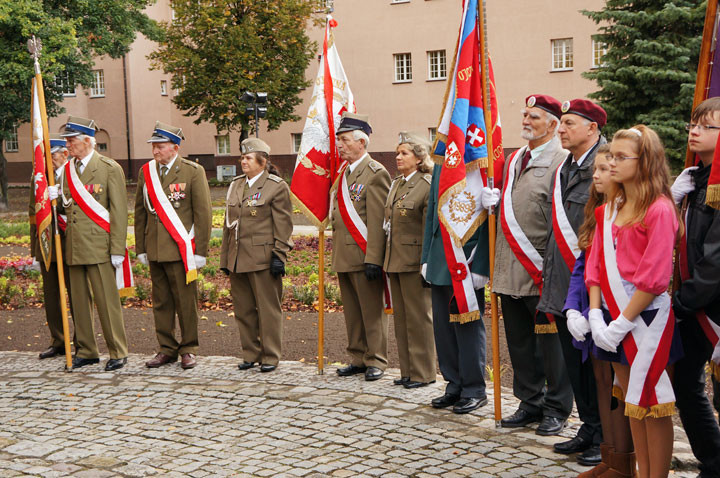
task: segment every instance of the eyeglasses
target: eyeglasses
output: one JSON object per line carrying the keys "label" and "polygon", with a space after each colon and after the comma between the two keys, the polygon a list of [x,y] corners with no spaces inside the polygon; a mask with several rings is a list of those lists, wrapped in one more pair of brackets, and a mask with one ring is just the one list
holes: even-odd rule
{"label": "eyeglasses", "polygon": [[700,129],[701,132],[707,132],[713,130],[720,130],[720,127],[716,126],[705,125],[699,124],[690,123],[686,123],[684,128],[688,131],[693,131],[696,127]]}
{"label": "eyeglasses", "polygon": [[614,156],[610,154],[605,155],[607,161],[609,161],[613,160],[617,163],[623,162],[623,161],[631,159],[639,159],[639,157],[619,156]]}

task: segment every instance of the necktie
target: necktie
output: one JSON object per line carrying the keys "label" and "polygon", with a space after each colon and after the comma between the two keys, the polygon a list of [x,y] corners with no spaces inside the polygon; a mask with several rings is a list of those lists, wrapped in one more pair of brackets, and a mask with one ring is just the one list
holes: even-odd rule
{"label": "necktie", "polygon": [[76,169],[78,175],[81,175],[83,170],[83,163],[80,161],[76,161],[75,165]]}
{"label": "necktie", "polygon": [[162,166],[161,167],[161,178],[165,179],[163,178],[165,177],[167,173],[169,168],[165,165],[164,165]]}
{"label": "necktie", "polygon": [[527,166],[531,157],[531,153],[529,148],[524,155],[522,159],[520,172],[522,173]]}

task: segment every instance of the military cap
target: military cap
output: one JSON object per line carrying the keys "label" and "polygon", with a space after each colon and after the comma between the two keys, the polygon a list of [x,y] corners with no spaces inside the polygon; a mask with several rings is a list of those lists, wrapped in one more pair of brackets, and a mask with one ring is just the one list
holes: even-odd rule
{"label": "military cap", "polygon": [[62,149],[66,148],[67,140],[58,133],[50,133],[50,145],[51,147],[50,151],[52,155]]}
{"label": "military cap", "polygon": [[403,144],[420,145],[429,148],[431,145],[430,141],[422,133],[402,131],[399,134],[398,144]]}
{"label": "military cap", "polygon": [[242,141],[240,149],[241,149],[241,154],[245,154],[253,152],[263,152],[269,155],[271,150],[269,146],[265,142],[258,138],[248,138]]}
{"label": "military cap", "polygon": [[336,132],[336,135],[344,132],[356,130],[361,130],[368,135],[372,133],[372,129],[369,123],[369,119],[368,115],[364,115],[346,112],[344,112],[341,118],[341,122]]}
{"label": "military cap", "polygon": [[97,127],[94,120],[70,115],[65,125],[65,129],[61,136],[64,137],[71,137],[81,135],[81,134],[94,137]]}
{"label": "military cap", "polygon": [[171,126],[157,121],[155,125],[153,133],[151,137],[147,142],[152,143],[170,142],[179,146],[181,142],[185,138],[182,131],[182,128]]}
{"label": "military cap", "polygon": [[598,128],[602,128],[606,123],[607,119],[607,114],[603,108],[596,104],[588,100],[582,99],[573,99],[575,100],[565,101],[562,105],[562,114],[574,114],[582,117],[590,121],[597,123]]}
{"label": "military cap", "polygon": [[562,110],[561,103],[556,99],[548,95],[531,95],[526,98],[526,107],[537,107],[553,115],[559,119],[562,115]]}

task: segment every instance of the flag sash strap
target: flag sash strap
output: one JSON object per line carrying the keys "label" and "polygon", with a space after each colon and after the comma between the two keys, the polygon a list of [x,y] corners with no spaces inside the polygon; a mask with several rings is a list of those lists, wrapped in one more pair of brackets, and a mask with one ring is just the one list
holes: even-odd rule
{"label": "flag sash strap", "polygon": [[[696,312],[697,320],[706,337],[713,347],[713,351],[711,359],[711,366],[712,372],[716,379],[720,381],[720,327],[712,320],[707,315],[703,309]],[[690,278],[687,254],[687,235],[684,233],[679,246],[679,252],[680,274],[683,281]],[[689,208],[684,216],[685,231],[687,231],[687,224]]]}
{"label": "flag sash strap", "polygon": [[[634,321],[635,327],[623,340],[622,345],[630,367],[630,376],[624,399],[626,403],[626,415],[640,420],[646,416],[657,417],[673,415],[675,397],[670,379],[665,369],[668,360],[674,325],[669,296],[665,292],[661,297],[661,305],[649,326],[639,315]],[[617,214],[617,209],[608,210],[607,205],[603,210],[602,232],[603,266],[605,274],[601,274],[601,285],[602,295],[612,316],[616,319],[631,301],[624,287],[617,264],[616,252],[612,235],[612,227]]]}
{"label": "flag sash strap", "polygon": [[[349,194],[349,190],[347,182],[347,177],[345,173],[349,166],[346,162],[339,172],[341,180],[339,191],[337,195],[338,206],[343,222],[351,235],[364,254],[366,254],[367,248],[367,227],[353,206]],[[390,283],[388,275],[383,271],[382,275],[383,285],[383,297],[385,314],[392,314],[392,301],[390,287]]]}
{"label": "flag sash strap", "polygon": [[454,294],[458,308],[458,315],[451,314],[450,318],[450,322],[465,323],[480,319],[480,315],[479,306],[475,292],[472,279],[472,274],[468,264],[469,262],[462,247],[458,246],[450,236],[446,228],[445,224],[441,222],[440,227],[442,239],[444,249]]}
{"label": "flag sash strap", "polygon": [[[109,234],[110,232],[110,222],[109,213],[85,188],[77,173],[75,165],[77,160],[73,157],[70,161],[66,162],[64,172],[72,198],[85,214],[96,224]],[[121,296],[130,296],[133,292],[134,282],[127,248],[126,247],[123,262],[120,267],[115,269],[116,284]],[[63,223],[67,224],[60,214],[58,217],[58,223],[61,228]]]}
{"label": "flag sash strap", "polygon": [[556,171],[553,191],[552,210],[553,229],[556,242],[566,265],[571,272],[573,270],[575,261],[580,255],[577,236],[572,226],[569,221],[563,205],[562,196],[561,175],[562,163]]}
{"label": "flag sash strap", "polygon": [[158,217],[177,245],[186,271],[186,282],[188,284],[197,278],[197,270],[194,257],[194,243],[193,239],[194,227],[188,232],[163,191],[161,182],[157,172],[156,163],[154,159],[147,163],[142,167],[145,179],[145,186],[148,197]]}

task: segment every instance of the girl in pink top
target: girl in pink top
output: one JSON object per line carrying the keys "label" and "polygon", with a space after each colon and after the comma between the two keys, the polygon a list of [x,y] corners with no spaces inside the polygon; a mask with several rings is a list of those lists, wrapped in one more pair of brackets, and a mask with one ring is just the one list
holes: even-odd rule
{"label": "girl in pink top", "polygon": [[613,394],[626,402],[624,413],[630,417],[630,425],[641,478],[667,477],[672,456],[674,399],[669,374],[664,370],[682,354],[677,340],[673,341],[674,320],[667,291],[672,273],[672,254],[678,231],[678,214],[671,197],[669,183],[669,170],[661,141],[655,132],[642,124],[629,129],[617,131],[612,142],[610,164],[613,186],[608,193],[606,205],[596,209],[597,225],[586,269],[586,282],[590,296],[589,320],[595,345],[607,352],[620,386]]}

